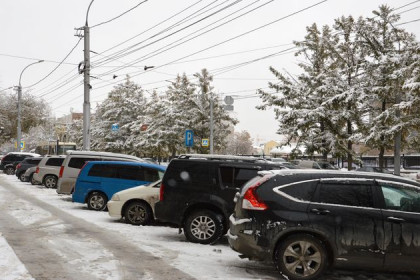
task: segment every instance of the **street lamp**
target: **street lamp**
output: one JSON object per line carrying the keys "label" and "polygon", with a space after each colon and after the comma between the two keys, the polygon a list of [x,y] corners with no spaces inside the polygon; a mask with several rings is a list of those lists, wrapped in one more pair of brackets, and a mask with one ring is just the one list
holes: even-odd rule
{"label": "street lamp", "polygon": [[18,114],[17,133],[17,140],[16,145],[17,151],[20,151],[21,149],[20,144],[21,146],[21,100],[22,92],[21,79],[23,74],[26,69],[32,65],[43,62],[45,60],[40,60],[36,62],[34,62],[26,66],[22,71],[19,78],[19,84],[17,88],[18,94]]}

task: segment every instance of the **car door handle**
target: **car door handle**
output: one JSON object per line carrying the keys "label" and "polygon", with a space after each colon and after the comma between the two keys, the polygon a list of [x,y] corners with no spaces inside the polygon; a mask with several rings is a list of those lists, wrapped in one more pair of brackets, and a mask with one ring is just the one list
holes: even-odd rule
{"label": "car door handle", "polygon": [[311,212],[316,214],[319,215],[325,215],[329,213],[330,213],[330,211],[326,209],[317,209],[315,208],[310,210]]}
{"label": "car door handle", "polygon": [[392,217],[387,217],[387,220],[394,223],[401,223],[405,222],[405,219],[401,218],[394,217],[390,216]]}

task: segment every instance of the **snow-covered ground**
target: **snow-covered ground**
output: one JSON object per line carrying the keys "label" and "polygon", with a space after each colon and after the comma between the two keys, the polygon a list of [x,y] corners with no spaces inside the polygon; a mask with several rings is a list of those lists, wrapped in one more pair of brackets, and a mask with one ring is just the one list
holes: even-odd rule
{"label": "snow-covered ground", "polygon": [[[177,229],[158,224],[149,226],[133,226],[111,218],[106,212],[89,211],[85,205],[71,202],[71,196],[58,195],[55,190],[20,182],[15,176],[0,175],[0,179],[7,180],[13,187],[24,191],[34,197],[75,217],[92,223],[106,231],[116,232],[120,237],[147,252],[197,279],[276,279],[280,277],[270,263],[255,262],[239,258],[237,253],[230,249],[225,239],[215,245],[210,246],[190,243],[186,241],[183,234],[179,234]],[[0,232],[0,278],[9,280],[20,279],[24,280],[33,279]],[[333,271],[321,279],[328,280],[389,280],[393,279],[404,280],[419,279],[412,275],[395,275],[340,271]],[[39,219],[48,220],[50,213],[41,208],[31,206],[30,202],[18,198],[21,206],[16,209],[9,209],[11,215],[21,224],[34,223]],[[89,256],[94,252],[87,247],[76,244],[67,246],[76,246],[88,259],[96,256]],[[0,205],[9,199],[7,189],[0,185]],[[111,273],[100,279],[120,279],[118,273]],[[42,230],[57,231],[51,233],[56,235],[60,233],[60,229],[54,226]],[[107,253],[100,250],[96,253],[103,255]],[[114,267],[110,265],[108,269]]]}

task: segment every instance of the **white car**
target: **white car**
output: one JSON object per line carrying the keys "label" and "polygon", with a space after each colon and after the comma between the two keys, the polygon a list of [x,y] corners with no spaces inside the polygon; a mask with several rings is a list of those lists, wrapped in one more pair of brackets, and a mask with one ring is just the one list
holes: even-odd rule
{"label": "white car", "polygon": [[124,218],[126,222],[135,225],[145,225],[151,222],[154,218],[154,206],[159,200],[159,195],[161,180],[159,180],[149,184],[136,187],[121,191],[114,194],[107,204],[108,212],[111,217],[120,219]]}

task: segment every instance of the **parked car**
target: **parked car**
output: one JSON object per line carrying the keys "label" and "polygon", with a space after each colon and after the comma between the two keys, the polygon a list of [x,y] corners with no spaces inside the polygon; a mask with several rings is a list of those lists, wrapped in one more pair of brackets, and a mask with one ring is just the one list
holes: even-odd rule
{"label": "parked car", "polygon": [[135,225],[148,225],[154,218],[154,207],[157,201],[159,201],[159,196],[161,180],[158,181],[121,191],[114,194],[107,204],[108,212],[111,217],[120,219],[124,218],[125,222]]}
{"label": "parked car", "polygon": [[295,161],[297,167],[301,168],[312,169],[321,169],[336,170],[337,168],[332,165],[332,164],[326,161],[322,161],[304,160],[297,160],[299,161]]}
{"label": "parked car", "polygon": [[24,174],[28,168],[35,166],[37,166],[42,159],[42,157],[30,157],[26,158],[17,164],[15,171],[15,175],[20,179],[20,181],[24,182]]}
{"label": "parked car", "polygon": [[105,160],[110,161],[123,161],[142,162],[146,162],[141,159],[134,156],[122,154],[105,152],[83,151],[70,151],[61,165],[58,178],[57,189],[57,194],[72,194],[74,190],[74,186],[78,175],[83,165],[88,161],[101,161]]}
{"label": "parked car", "polygon": [[0,170],[4,170],[5,169],[5,165],[10,164],[15,162],[19,162],[28,157],[40,157],[40,155],[35,153],[17,152],[10,152],[1,159],[0,166]]}
{"label": "parked car", "polygon": [[18,165],[19,161],[17,161],[4,165],[4,167],[3,172],[8,175],[12,175],[15,174],[15,170],[17,165]]}
{"label": "parked car", "polygon": [[34,180],[34,175],[36,171],[38,166],[33,166],[29,168],[25,171],[23,178],[24,177],[23,183],[24,182],[29,182],[33,185],[36,185],[41,183]]}
{"label": "parked car", "polygon": [[282,167],[269,161],[262,160],[254,157],[211,155],[192,155],[183,155],[171,161],[164,175],[160,189],[160,201],[155,204],[155,215],[158,220],[174,224],[184,229],[185,236],[191,242],[206,244],[214,243],[227,232],[228,218],[233,210],[234,204],[233,199],[236,192],[250,179],[256,176],[257,172],[261,170],[281,169]]}
{"label": "parked car", "polygon": [[383,168],[372,166],[364,166],[356,169],[356,171],[365,172],[376,172],[380,173],[393,174],[391,171],[385,168]]}
{"label": "parked car", "polygon": [[88,209],[100,211],[105,209],[108,201],[116,192],[137,186],[147,184],[158,180],[162,178],[166,168],[159,165],[142,162],[95,161],[91,162],[87,162],[81,170],[76,182],[75,189],[72,195],[72,202],[87,203]]}
{"label": "parked car", "polygon": [[56,188],[57,186],[58,178],[61,165],[66,157],[62,155],[47,155],[40,161],[33,177],[34,184],[43,184],[47,188]]}
{"label": "parked car", "polygon": [[280,170],[260,172],[258,176],[248,182],[235,197],[236,205],[230,220],[228,239],[230,246],[244,257],[255,260],[273,260],[281,274],[292,280],[318,279],[328,267],[355,268],[374,270],[381,269],[388,269],[392,271],[419,271],[420,254],[420,184],[408,179],[388,174],[360,172],[293,170],[293,172]]}

